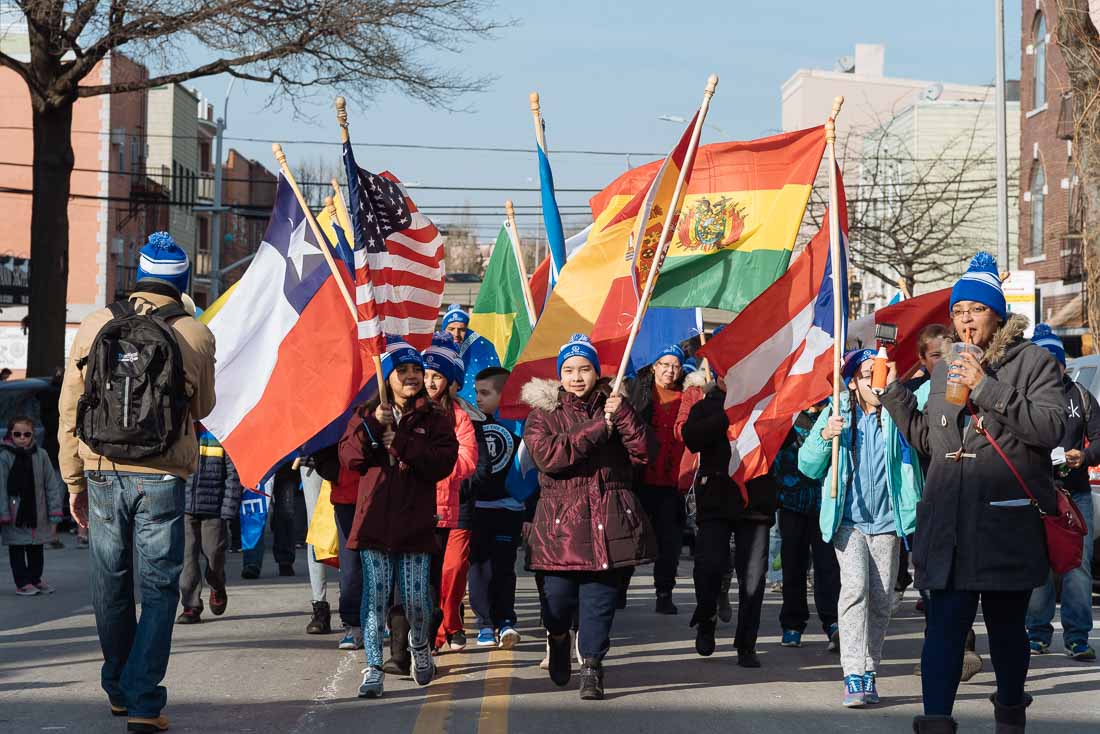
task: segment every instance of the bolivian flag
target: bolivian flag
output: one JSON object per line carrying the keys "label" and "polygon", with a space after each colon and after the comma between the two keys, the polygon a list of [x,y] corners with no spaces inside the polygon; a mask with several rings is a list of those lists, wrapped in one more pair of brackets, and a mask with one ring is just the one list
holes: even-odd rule
{"label": "bolivian flag", "polygon": [[483,278],[483,284],[471,314],[470,329],[485,337],[495,348],[501,364],[504,368],[512,370],[531,334],[532,327],[524,297],[520,272],[512,244],[510,230],[506,222],[499,232]]}
{"label": "bolivian flag", "polygon": [[[698,148],[686,196],[650,306],[683,308],[709,307],[739,312],[786,270],[825,148],[823,126],[752,141],[719,143]],[[663,162],[657,161],[627,172],[590,201],[594,217],[645,189]]]}

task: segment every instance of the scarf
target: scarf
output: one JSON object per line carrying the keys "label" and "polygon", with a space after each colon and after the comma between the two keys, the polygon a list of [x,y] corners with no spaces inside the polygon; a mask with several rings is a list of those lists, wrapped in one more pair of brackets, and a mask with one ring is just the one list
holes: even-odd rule
{"label": "scarf", "polygon": [[35,448],[22,449],[12,446],[6,446],[14,455],[14,460],[9,472],[7,487],[9,497],[16,497],[20,499],[14,526],[21,528],[36,528],[38,524],[38,504],[36,495],[33,465],[33,459]]}

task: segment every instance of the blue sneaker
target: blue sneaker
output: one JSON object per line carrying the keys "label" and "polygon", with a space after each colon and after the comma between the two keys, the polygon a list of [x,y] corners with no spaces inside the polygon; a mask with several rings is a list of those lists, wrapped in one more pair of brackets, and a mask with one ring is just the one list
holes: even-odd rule
{"label": "blue sneaker", "polygon": [[511,623],[505,622],[500,626],[499,641],[499,646],[503,649],[510,649],[520,642],[521,636],[515,629]]}
{"label": "blue sneaker", "polygon": [[848,708],[865,706],[866,702],[864,691],[864,677],[860,675],[849,675],[844,677],[845,691],[843,705]]}
{"label": "blue sneaker", "polygon": [[863,681],[864,699],[867,704],[878,704],[880,701],[876,684],[876,673],[872,671],[864,673]]}
{"label": "blue sneaker", "polygon": [[490,627],[485,627],[480,629],[477,639],[476,645],[480,647],[496,646],[497,642],[494,629]]}
{"label": "blue sneaker", "polygon": [[342,650],[358,650],[363,649],[364,645],[362,630],[360,627],[355,627],[345,626],[344,630],[344,634],[337,647]]}
{"label": "blue sneaker", "polygon": [[829,652],[839,652],[839,641],[840,639],[838,623],[832,623],[827,630],[827,635],[829,639],[828,647],[827,648]]}
{"label": "blue sneaker", "polygon": [[371,666],[363,670],[364,677],[358,692],[359,698],[377,698],[383,696],[385,674],[380,667]]}
{"label": "blue sneaker", "polygon": [[1042,655],[1049,652],[1049,644],[1037,639],[1030,639],[1029,644],[1030,650],[1032,655]]}
{"label": "blue sneaker", "polygon": [[1072,659],[1086,662],[1095,661],[1097,657],[1095,649],[1088,645],[1088,643],[1084,641],[1067,644],[1065,654]]}
{"label": "blue sneaker", "polygon": [[802,646],[801,640],[802,634],[801,632],[794,630],[784,630],[781,643],[781,646],[798,648]]}

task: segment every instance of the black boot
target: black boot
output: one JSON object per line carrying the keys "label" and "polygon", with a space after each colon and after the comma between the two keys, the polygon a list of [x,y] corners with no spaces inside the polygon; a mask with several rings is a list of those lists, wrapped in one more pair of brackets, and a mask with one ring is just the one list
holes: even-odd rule
{"label": "black boot", "polygon": [[732,580],[728,577],[724,577],[720,589],[718,615],[723,623],[728,623],[732,620],[733,612],[729,597],[729,591]]}
{"label": "black boot", "polygon": [[670,615],[677,615],[678,609],[673,602],[671,593],[666,592],[657,594],[656,601],[655,610],[657,614]]}
{"label": "black boot", "polygon": [[392,612],[389,620],[390,634],[390,657],[383,665],[383,671],[393,675],[406,676],[410,675],[412,660],[408,645],[408,636],[411,628],[402,608]]}
{"label": "black boot", "polygon": [[913,723],[913,730],[914,734],[956,734],[958,726],[954,719],[949,716],[919,716],[914,718]]}
{"label": "black boot", "polygon": [[1030,695],[1024,694],[1023,702],[1013,706],[1006,706],[999,703],[996,699],[996,694],[992,694],[990,700],[994,706],[995,719],[996,725],[995,734],[1024,734],[1026,726],[1026,710],[1033,700]]}
{"label": "black boot", "polygon": [[579,692],[581,700],[604,700],[603,671],[602,664],[599,659],[586,658],[583,662],[580,674],[580,687]]}
{"label": "black boot", "polygon": [[313,608],[312,617],[306,628],[306,634],[327,634],[331,633],[331,613],[329,605],[327,601],[316,601],[312,603]]}
{"label": "black boot", "polygon": [[716,645],[715,635],[717,622],[717,618],[713,616],[706,618],[700,616],[697,609],[689,626],[696,627],[696,634],[695,647],[697,652],[700,656],[707,657],[714,653]]}
{"label": "black boot", "polygon": [[571,636],[569,632],[556,635],[547,633],[547,637],[549,649],[549,673],[552,681],[561,688],[567,685],[571,676]]}

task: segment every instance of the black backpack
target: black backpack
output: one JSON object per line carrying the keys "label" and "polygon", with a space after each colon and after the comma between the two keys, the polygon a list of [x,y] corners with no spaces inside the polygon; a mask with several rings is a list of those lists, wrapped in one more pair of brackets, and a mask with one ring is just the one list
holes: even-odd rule
{"label": "black backpack", "polygon": [[85,390],[77,405],[76,435],[96,453],[112,461],[125,462],[163,455],[186,428],[189,407],[181,352],[171,321],[188,315],[179,303],[174,302],[140,314],[130,300],[110,304],[112,319],[103,326],[92,343],[89,353],[76,364],[82,370],[86,365]]}

